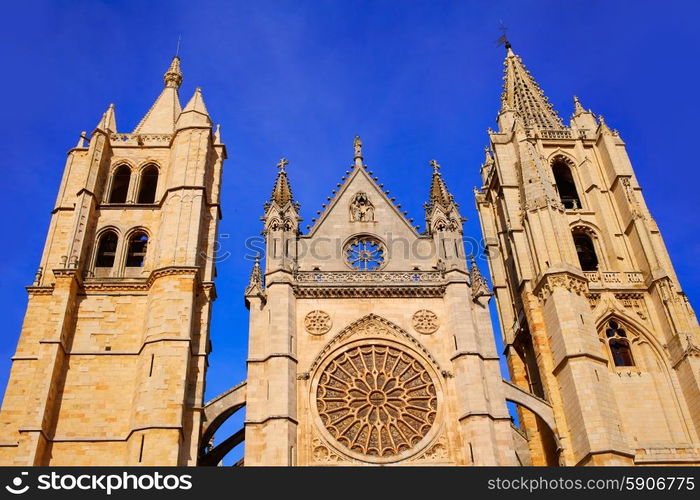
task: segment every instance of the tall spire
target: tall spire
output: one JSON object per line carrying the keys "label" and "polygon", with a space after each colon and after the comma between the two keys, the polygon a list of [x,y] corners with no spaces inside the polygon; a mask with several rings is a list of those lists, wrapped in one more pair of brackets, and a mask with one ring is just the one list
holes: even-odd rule
{"label": "tall spire", "polygon": [[276,203],[281,207],[282,207],[293,200],[292,192],[286,172],[286,166],[289,162],[284,157],[277,163],[278,173],[270,200]]}
{"label": "tall spire", "polygon": [[183,77],[180,67],[180,58],[176,55],[172,60],[170,65],[163,78],[165,87],[155,102],[133,131],[134,134],[173,134],[175,127],[175,123],[181,112],[181,106],[178,94],[178,90],[182,82]]}
{"label": "tall spire", "polygon": [[504,64],[504,83],[501,101],[501,112],[508,111],[516,111],[525,122],[524,125],[528,126],[533,123],[541,128],[550,129],[564,128],[562,121],[531,74],[525,67],[520,57],[514,54],[509,42],[506,46],[507,54]]}
{"label": "tall spire", "polygon": [[428,163],[433,169],[432,181],[430,190],[429,201],[431,206],[439,205],[445,209],[447,209],[454,200],[440,174],[439,170],[441,167],[436,160],[432,160]]}

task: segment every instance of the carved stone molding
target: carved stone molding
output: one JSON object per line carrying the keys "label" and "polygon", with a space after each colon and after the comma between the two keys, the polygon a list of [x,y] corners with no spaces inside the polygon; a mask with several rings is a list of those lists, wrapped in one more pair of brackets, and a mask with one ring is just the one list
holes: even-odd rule
{"label": "carved stone molding", "polygon": [[446,289],[446,285],[437,285],[435,286],[330,286],[326,287],[310,286],[294,286],[293,291],[296,297],[301,298],[382,298],[392,297],[396,298],[403,297],[443,297]]}
{"label": "carved stone molding", "polygon": [[417,340],[412,336],[396,325],[385,319],[375,314],[369,314],[352,323],[344,328],[329,341],[319,353],[311,364],[309,369],[309,373],[313,373],[327,355],[344,342],[348,342],[358,337],[375,338],[386,338],[396,340],[409,345],[420,353],[431,363],[437,374],[443,371],[437,362],[425,347]]}
{"label": "carved stone molding", "polygon": [[341,463],[349,461],[345,458],[340,456],[333,451],[320,440],[315,438],[312,443],[312,458],[313,462],[320,464]]}
{"label": "carved stone molding", "polygon": [[615,298],[622,303],[625,308],[637,314],[641,319],[646,320],[647,318],[647,312],[643,293],[616,293]]}
{"label": "carved stone molding", "polygon": [[411,461],[420,462],[443,463],[449,462],[449,450],[446,437],[444,433],[442,433],[439,439],[427,449],[428,450]]}
{"label": "carved stone molding", "polygon": [[415,312],[412,319],[414,328],[418,333],[425,334],[431,334],[438,330],[439,326],[439,321],[437,315],[433,312],[427,309],[423,309]]}
{"label": "carved stone molding", "polygon": [[322,335],[326,333],[331,329],[332,321],[329,314],[321,310],[314,310],[307,314],[304,319],[304,325],[307,332],[313,335]]}
{"label": "carved stone molding", "polygon": [[595,309],[600,301],[601,295],[600,293],[588,293],[587,296],[591,309]]}
{"label": "carved stone molding", "polygon": [[563,289],[579,295],[585,295],[588,291],[587,281],[583,278],[574,275],[567,272],[546,274],[540,281],[535,289],[535,292],[539,299],[544,302],[552,293],[557,288]]}
{"label": "carved stone molding", "polygon": [[414,271],[410,272],[396,271],[375,271],[371,272],[351,271],[333,271],[329,272],[317,271],[298,271],[294,276],[297,283],[317,283],[322,284],[336,283],[340,284],[361,283],[383,283],[387,284],[402,283],[438,283],[442,282],[444,277],[442,272],[436,271]]}

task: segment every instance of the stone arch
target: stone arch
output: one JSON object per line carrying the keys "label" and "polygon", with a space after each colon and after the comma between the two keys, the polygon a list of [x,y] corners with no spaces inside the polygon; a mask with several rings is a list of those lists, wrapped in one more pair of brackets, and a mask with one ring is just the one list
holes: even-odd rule
{"label": "stone arch", "polygon": [[539,430],[545,432],[546,436],[540,432],[540,443],[545,454],[546,466],[559,465],[562,448],[559,438],[555,419],[552,407],[547,401],[536,396],[524,389],[506,380],[503,380],[504,392],[504,396],[507,401],[522,407],[535,415],[537,422],[541,422],[543,426]]}
{"label": "stone arch", "polygon": [[440,368],[439,364],[424,346],[414,337],[399,326],[392,322],[374,313],[370,313],[348,325],[336,334],[323,348],[314,359],[309,368],[308,373],[313,373],[326,356],[347,340],[348,340],[364,325],[376,322],[377,326],[385,326],[385,335],[388,334],[402,340],[416,350],[428,360],[433,366],[437,373],[444,375],[446,372]]}
{"label": "stone arch", "polygon": [[597,226],[589,221],[580,219],[571,223],[570,226],[572,237],[577,233],[582,233],[588,235],[593,244],[600,269],[609,269],[609,264],[607,254],[601,238],[600,237],[601,232]]}
{"label": "stone arch", "polygon": [[[134,184],[135,170],[132,164],[124,160],[120,160],[113,165],[110,169],[107,181],[104,200],[105,203],[119,203],[117,204],[129,203],[131,193]],[[116,186],[115,182],[117,175],[124,175],[128,170],[128,178],[124,186],[124,179],[120,179],[119,194],[115,193]],[[114,200],[115,197],[119,199]]]}
{"label": "stone arch", "polygon": [[244,440],[245,430],[241,429],[213,448],[207,449],[210,441],[216,432],[226,420],[246,406],[246,380],[209,401],[203,406],[203,417],[198,460],[199,465],[217,465],[225,455]]}
{"label": "stone arch", "polygon": [[[140,204],[145,203],[155,203],[158,190],[158,185],[161,184],[161,178],[162,168],[155,160],[148,160],[140,164],[135,171],[136,175],[136,184],[133,191],[136,193],[135,201]],[[144,176],[155,170],[155,180],[151,179],[149,180],[155,184],[145,184]],[[148,197],[148,202],[143,199]],[[151,195],[153,199],[150,201]]]}
{"label": "stone arch", "polygon": [[[583,208],[583,202],[585,199],[581,181],[576,164],[573,158],[563,151],[558,151],[550,155],[548,162],[551,179],[556,189],[564,206],[569,209],[579,209]],[[565,165],[568,172],[561,172],[558,176],[555,170],[556,166],[561,164]],[[562,191],[563,186],[568,186],[573,183],[573,191],[567,188],[567,192]],[[568,181],[565,174],[568,174],[570,181]],[[570,202],[574,206],[568,206]]]}
{"label": "stone arch", "polygon": [[556,433],[556,423],[551,405],[545,400],[538,397],[508,381],[503,380],[505,397],[507,401],[523,406],[537,415],[549,426],[551,431]]}
{"label": "stone arch", "polygon": [[120,245],[123,245],[124,238],[121,229],[114,225],[107,225],[96,231],[92,244],[92,248],[88,268],[90,274],[87,276],[94,277],[95,275],[95,268],[96,268],[99,249],[103,237],[109,233],[113,233],[117,238],[115,250],[114,263],[108,268],[111,270],[115,268],[119,263],[118,257],[119,253]]}

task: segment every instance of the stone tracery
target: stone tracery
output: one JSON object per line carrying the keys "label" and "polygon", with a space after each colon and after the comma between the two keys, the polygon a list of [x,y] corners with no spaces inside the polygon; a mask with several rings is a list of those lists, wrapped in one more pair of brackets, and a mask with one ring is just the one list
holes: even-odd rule
{"label": "stone tracery", "polygon": [[322,423],[334,439],[346,449],[371,457],[392,457],[415,447],[431,430],[437,414],[437,397],[435,384],[425,367],[414,357],[406,351],[397,347],[375,343],[355,347],[343,352],[334,358],[321,374],[316,394],[316,404]]}

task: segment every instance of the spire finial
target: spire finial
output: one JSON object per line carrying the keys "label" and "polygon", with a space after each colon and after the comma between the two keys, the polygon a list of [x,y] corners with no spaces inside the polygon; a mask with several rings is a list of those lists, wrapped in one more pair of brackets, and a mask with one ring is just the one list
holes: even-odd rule
{"label": "spire finial", "polygon": [[289,164],[288,160],[286,158],[282,158],[276,165],[279,171],[279,173],[286,173],[285,167]]}
{"label": "spire finial", "polygon": [[491,155],[491,151],[489,146],[488,145],[484,147],[485,158],[484,162],[484,166],[485,165],[492,163],[493,159]]}
{"label": "spire finial", "polygon": [[182,73],[180,69],[180,59],[178,55],[174,56],[168,69],[164,75],[164,79],[165,87],[169,87],[179,89],[182,82],[183,77]]}
{"label": "spire finial", "polygon": [[433,174],[439,174],[439,170],[441,167],[439,163],[435,160],[434,159],[430,161],[429,164],[433,169]]}
{"label": "spire finial", "polygon": [[573,96],[574,106],[574,116],[577,116],[585,112],[585,111],[576,95]]}
{"label": "spire finial", "polygon": [[179,53],[181,41],[181,34],[179,34],[178,37],[176,48],[176,50],[175,57],[179,57]]}
{"label": "spire finial", "polygon": [[362,145],[363,145],[359,135],[356,135],[353,142],[354,152],[354,158],[355,166],[363,167]]}
{"label": "spire finial", "polygon": [[246,287],[245,296],[256,295],[264,296],[264,289],[262,273],[260,265],[260,253],[256,254],[254,263],[249,280],[248,286]]}

